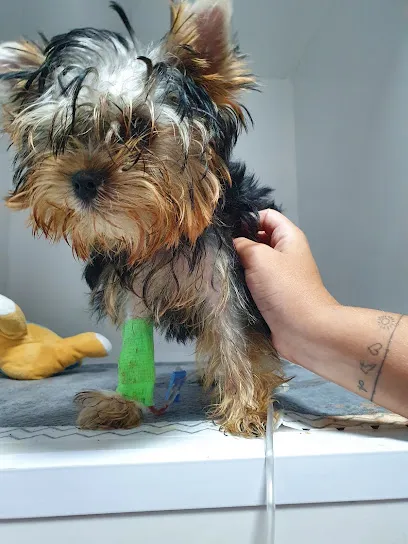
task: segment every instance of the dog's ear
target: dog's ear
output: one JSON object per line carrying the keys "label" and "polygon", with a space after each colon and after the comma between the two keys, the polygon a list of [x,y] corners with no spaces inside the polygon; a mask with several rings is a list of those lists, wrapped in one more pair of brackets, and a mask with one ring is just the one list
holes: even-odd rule
{"label": "dog's ear", "polygon": [[7,42],[0,44],[0,103],[6,106],[10,105],[11,108],[17,93],[24,90],[27,81],[39,70],[45,59],[42,49],[38,45],[33,42],[22,40],[17,42]]}
{"label": "dog's ear", "polygon": [[183,2],[171,2],[171,28],[165,40],[165,45],[169,55],[169,61],[175,63],[196,81],[204,87],[217,105],[230,105],[241,90],[254,87],[255,81],[253,76],[248,73],[244,58],[239,52],[231,37],[232,0],[197,0],[193,3]]}
{"label": "dog's ear", "polygon": [[5,203],[8,208],[14,211],[19,211],[30,208],[30,203],[28,194],[29,194],[27,190],[18,190],[10,192],[8,196],[5,199]]}
{"label": "dog's ear", "polygon": [[[4,116],[2,116],[2,126],[7,133],[8,131],[13,141],[13,135],[10,127],[10,123],[18,112],[22,102],[29,91],[25,88],[27,83],[38,71],[45,59],[43,52],[35,43],[24,40],[16,42],[7,42],[0,44],[0,105],[4,110]],[[6,199],[6,205],[13,210],[21,210],[29,207],[29,200],[27,191],[23,190],[16,190],[9,195]]]}

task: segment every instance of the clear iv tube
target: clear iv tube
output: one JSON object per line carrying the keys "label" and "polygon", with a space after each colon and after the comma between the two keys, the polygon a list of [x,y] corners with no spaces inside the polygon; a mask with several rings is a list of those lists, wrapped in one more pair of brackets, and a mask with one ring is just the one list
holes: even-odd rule
{"label": "clear iv tube", "polygon": [[266,523],[266,544],[274,544],[275,540],[275,508],[274,485],[274,459],[273,442],[274,420],[274,408],[272,401],[268,407],[265,444],[265,468],[266,490],[266,514],[267,518]]}

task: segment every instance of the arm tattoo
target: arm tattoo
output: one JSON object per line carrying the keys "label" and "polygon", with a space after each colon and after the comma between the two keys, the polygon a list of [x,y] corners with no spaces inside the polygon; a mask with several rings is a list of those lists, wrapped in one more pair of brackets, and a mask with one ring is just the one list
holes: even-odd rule
{"label": "arm tattoo", "polygon": [[361,369],[363,373],[367,375],[377,367],[377,364],[375,364],[369,363],[365,361],[361,361],[360,364],[360,369]]}
{"label": "arm tattoo", "polygon": [[381,343],[376,343],[371,345],[367,348],[371,355],[376,356],[379,354],[382,348],[383,347]]}
{"label": "arm tattoo", "polygon": [[358,388],[360,391],[364,391],[364,392],[368,393],[367,389],[365,389],[365,387],[364,380],[359,380],[358,384]]}
{"label": "arm tattoo", "polygon": [[396,321],[394,317],[386,315],[382,315],[377,318],[377,322],[381,329],[390,330],[394,329],[396,325]]}
{"label": "arm tattoo", "polygon": [[368,382],[372,381],[372,389],[369,397],[372,402],[375,395],[378,382],[388,355],[394,334],[405,314],[401,314],[397,320],[394,316],[384,315],[378,317],[377,322],[380,328],[386,331],[391,331],[387,344],[385,345],[379,342],[372,344],[367,348],[372,357],[378,357],[384,351],[381,361],[378,363],[364,361],[360,361],[360,369],[364,375],[364,379],[360,379],[357,386],[359,390],[369,393],[368,388],[369,388]]}

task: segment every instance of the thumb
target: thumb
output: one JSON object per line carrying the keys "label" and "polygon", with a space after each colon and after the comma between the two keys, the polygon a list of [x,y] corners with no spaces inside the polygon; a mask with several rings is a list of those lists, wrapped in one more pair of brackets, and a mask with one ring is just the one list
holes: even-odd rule
{"label": "thumb", "polygon": [[253,247],[257,245],[257,242],[248,239],[244,237],[238,237],[240,238],[236,238],[233,240],[235,248],[239,255],[242,252],[244,252],[249,248]]}
{"label": "thumb", "polygon": [[248,239],[244,237],[240,237],[235,239],[234,240],[234,245],[240,259],[242,266],[246,269],[250,268],[259,257],[259,252],[262,251],[262,248],[268,248],[265,245]]}

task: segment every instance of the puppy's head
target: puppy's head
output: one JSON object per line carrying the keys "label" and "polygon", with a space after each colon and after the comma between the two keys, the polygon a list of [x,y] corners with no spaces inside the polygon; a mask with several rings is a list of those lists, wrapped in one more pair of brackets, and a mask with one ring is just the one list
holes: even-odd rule
{"label": "puppy's head", "polygon": [[162,248],[176,247],[181,239],[194,243],[211,222],[215,208],[229,177],[225,163],[245,121],[243,110],[238,101],[240,91],[253,87],[254,82],[230,37],[231,4],[229,0],[197,0],[192,4],[187,2],[171,3],[171,29],[158,44],[150,47],[140,46],[123,11],[117,4],[112,4],[128,29],[128,37],[109,31],[90,28],[76,29],[53,38],[42,47],[28,40],[0,45],[0,99],[3,105],[3,128],[9,134],[15,151],[15,189],[6,201],[11,209],[30,208],[30,219],[34,232],[41,232],[53,240],[66,239],[80,258],[87,259],[92,251],[126,252],[130,262],[146,259]]}

